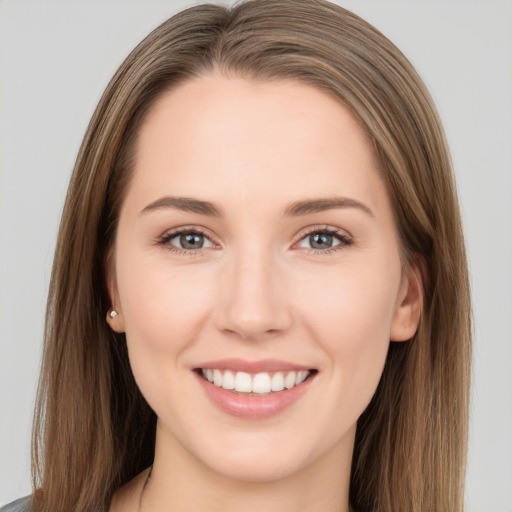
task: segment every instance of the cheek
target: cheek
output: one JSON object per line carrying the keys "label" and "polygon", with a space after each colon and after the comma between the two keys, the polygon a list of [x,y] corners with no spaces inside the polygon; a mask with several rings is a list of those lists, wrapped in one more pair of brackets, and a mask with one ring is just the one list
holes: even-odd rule
{"label": "cheek", "polygon": [[316,278],[309,287],[309,294],[300,294],[304,297],[301,309],[304,324],[310,331],[329,358],[332,372],[345,384],[355,390],[359,389],[372,394],[379,381],[389,346],[391,324],[395,309],[395,304],[400,281],[400,261],[389,260],[377,265],[348,265],[337,273],[332,272],[323,279]]}
{"label": "cheek", "polygon": [[117,268],[118,287],[121,307],[124,319],[127,344],[131,368],[139,388],[153,410],[166,417],[174,417],[181,403],[192,403],[191,390],[184,384],[188,381],[183,377],[189,372],[184,356],[199,338],[199,334],[209,314],[210,306],[214,294],[201,270],[195,269],[194,277],[182,269],[173,268],[153,258],[137,258],[132,256],[120,259]]}
{"label": "cheek", "polygon": [[328,272],[318,273],[305,282],[299,291],[298,299],[301,303],[301,311],[324,333],[327,339],[340,337],[348,342],[358,345],[379,337],[389,338],[390,328],[400,283],[400,261],[374,261],[368,263],[364,261],[350,261],[336,269],[331,268]]}
{"label": "cheek", "polygon": [[[182,351],[193,343],[207,318],[214,295],[211,284],[199,267],[195,268],[193,276],[183,268],[177,269],[165,263],[165,258],[159,257],[125,257],[118,261],[117,274],[120,303],[124,320],[127,341],[133,366],[145,364],[153,366],[179,364],[179,356]],[[174,357],[160,357],[170,355]]]}

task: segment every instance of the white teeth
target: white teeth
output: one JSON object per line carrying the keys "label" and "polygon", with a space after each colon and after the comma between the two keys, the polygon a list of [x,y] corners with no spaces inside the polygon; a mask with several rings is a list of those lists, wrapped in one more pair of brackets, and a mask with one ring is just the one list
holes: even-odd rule
{"label": "white teeth", "polygon": [[252,392],[252,380],[250,374],[243,372],[237,372],[235,379],[235,390],[239,392]]}
{"label": "white teeth", "polygon": [[216,386],[221,387],[223,379],[223,376],[221,371],[217,369],[216,369],[214,370],[213,371],[213,382]]}
{"label": "white teeth", "polygon": [[272,378],[271,385],[272,392],[273,391],[282,391],[284,388],[284,377],[282,372],[276,372]]}
{"label": "white teeth", "polygon": [[228,390],[235,390],[242,393],[248,393],[267,394],[271,392],[279,392],[285,389],[290,389],[304,381],[310,373],[309,370],[284,372],[276,372],[271,375],[269,373],[263,372],[254,375],[244,372],[233,372],[228,370],[224,371],[219,369],[202,369],[201,372],[204,378],[216,386]]}
{"label": "white teeth", "polygon": [[285,377],[284,384],[287,389],[291,389],[295,384],[296,373],[292,371],[293,372],[289,372],[287,376]]}
{"label": "white teeth", "polygon": [[309,372],[307,371],[299,371],[296,376],[295,383],[295,385],[297,385],[304,381],[306,378]]}
{"label": "white teeth", "polygon": [[270,377],[268,373],[259,373],[254,376],[252,387],[252,391],[255,393],[269,393],[271,390],[271,381]]}
{"label": "white teeth", "polygon": [[234,374],[230,371],[226,371],[223,376],[222,387],[227,390],[231,390],[235,388],[235,378]]}

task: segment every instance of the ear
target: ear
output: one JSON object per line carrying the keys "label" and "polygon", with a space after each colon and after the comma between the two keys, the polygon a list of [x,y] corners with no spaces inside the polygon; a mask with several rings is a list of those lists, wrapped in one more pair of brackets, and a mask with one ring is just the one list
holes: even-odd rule
{"label": "ear", "polygon": [[395,342],[408,341],[413,337],[417,330],[422,310],[424,295],[424,291],[422,273],[418,265],[410,268],[404,272],[395,310],[391,325],[390,340]]}
{"label": "ear", "polygon": [[[120,303],[114,265],[110,257],[107,256],[105,265],[106,273],[106,281],[107,289],[111,304],[111,308],[106,312],[106,320],[112,330],[118,333],[125,333],[124,320]],[[112,314],[113,310],[117,314]]]}

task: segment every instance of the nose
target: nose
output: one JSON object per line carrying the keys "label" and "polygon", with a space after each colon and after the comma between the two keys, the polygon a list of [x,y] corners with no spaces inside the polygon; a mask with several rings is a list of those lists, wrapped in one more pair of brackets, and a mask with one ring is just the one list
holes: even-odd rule
{"label": "nose", "polygon": [[275,257],[264,251],[247,250],[234,255],[223,274],[217,312],[217,327],[225,333],[236,336],[244,340],[257,341],[282,333],[289,329],[292,322],[292,315],[290,309],[286,283]]}

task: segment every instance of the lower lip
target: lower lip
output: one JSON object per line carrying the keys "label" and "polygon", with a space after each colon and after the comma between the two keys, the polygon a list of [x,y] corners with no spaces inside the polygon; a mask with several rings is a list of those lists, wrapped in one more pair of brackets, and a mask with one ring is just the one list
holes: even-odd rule
{"label": "lower lip", "polygon": [[285,389],[279,392],[274,392],[264,395],[254,395],[239,393],[232,391],[226,390],[211,383],[199,375],[198,372],[194,372],[202,388],[211,401],[220,409],[227,414],[240,418],[258,420],[269,418],[280,413],[290,406],[302,397],[309,388],[313,379],[316,374],[310,374],[306,380],[290,389]]}

